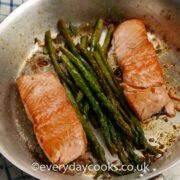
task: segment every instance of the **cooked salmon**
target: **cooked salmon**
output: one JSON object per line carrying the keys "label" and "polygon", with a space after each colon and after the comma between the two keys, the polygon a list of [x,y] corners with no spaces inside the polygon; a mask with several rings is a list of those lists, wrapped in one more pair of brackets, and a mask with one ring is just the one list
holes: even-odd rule
{"label": "cooked salmon", "polygon": [[175,115],[174,107],[168,95],[165,85],[163,74],[163,72],[159,63],[157,55],[153,46],[149,41],[147,35],[146,29],[144,24],[141,20],[133,19],[124,22],[117,27],[113,35],[113,40],[115,51],[116,56],[118,60],[119,65],[123,75],[123,81],[124,93],[127,100],[130,106],[141,120],[144,120],[159,112],[163,107],[166,107],[167,113],[172,116]]}
{"label": "cooked salmon", "polygon": [[19,92],[27,113],[33,124],[35,134],[40,145],[45,154],[52,164],[66,164],[74,160],[85,153],[87,146],[87,142],[85,133],[76,113],[68,99],[64,88],[54,73],[50,72],[32,75],[28,75],[20,76],[17,81]]}

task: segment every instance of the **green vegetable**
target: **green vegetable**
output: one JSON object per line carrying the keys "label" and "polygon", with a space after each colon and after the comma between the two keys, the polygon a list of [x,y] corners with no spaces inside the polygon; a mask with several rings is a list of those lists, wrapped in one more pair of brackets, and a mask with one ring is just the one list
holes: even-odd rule
{"label": "green vegetable", "polygon": [[123,164],[128,164],[129,161],[128,160],[125,153],[121,143],[122,143],[120,138],[118,136],[116,130],[110,120],[108,119],[109,130],[110,132],[113,143],[116,145],[117,151],[119,158]]}
{"label": "green vegetable", "polygon": [[79,90],[76,96],[76,101],[77,103],[81,102],[84,96],[84,93],[83,95],[82,91]]}
{"label": "green vegetable", "polygon": [[111,24],[108,26],[108,30],[106,36],[106,37],[103,44],[102,49],[104,55],[107,54],[107,50],[110,44],[112,36],[112,34],[114,30],[114,26],[115,25]]}
{"label": "green vegetable", "polygon": [[66,24],[63,20],[59,20],[57,24],[58,29],[62,34],[65,39],[66,42],[68,46],[72,52],[73,54],[78,55],[78,53],[77,49],[76,49],[73,41],[70,35],[66,26]]}
{"label": "green vegetable", "polygon": [[86,49],[88,45],[88,36],[87,35],[83,35],[80,40],[81,44],[82,47]]}
{"label": "green vegetable", "polygon": [[[102,88],[105,93],[109,98],[113,104],[114,105],[116,106],[119,111],[120,111],[124,118],[130,119],[129,118],[127,115],[121,107],[118,101],[114,95],[110,87],[105,78],[103,71],[102,72],[100,65],[99,67],[95,59],[94,58],[87,49],[83,49],[79,44],[77,47],[78,49],[86,59],[93,68],[96,73],[99,80],[99,84],[100,83]],[[100,58],[99,56],[98,58]]]}
{"label": "green vegetable", "polygon": [[[45,35],[46,44],[49,54],[50,57],[52,61],[56,71],[61,79],[64,81],[64,86],[65,88],[69,99],[76,111],[79,117],[85,132],[88,139],[88,141],[91,145],[92,149],[96,156],[100,161],[102,163],[106,163],[105,153],[103,149],[99,143],[91,128],[90,128],[88,123],[84,116],[82,116],[78,107],[77,102],[76,102],[74,97],[71,91],[65,83],[65,82],[69,82],[68,81],[66,77],[65,78],[63,73],[59,67],[58,63],[58,59],[54,48],[52,42],[50,31],[47,31]],[[87,110],[87,107],[84,109]],[[70,85],[72,85],[71,82]]]}
{"label": "green vegetable", "polygon": [[131,142],[127,140],[125,136],[122,135],[125,148],[129,156],[130,161],[135,163],[136,164],[142,164],[144,161],[141,159],[140,158],[134,151],[135,148],[134,147]]}
{"label": "green vegetable", "polygon": [[78,71],[77,69],[65,55],[62,55],[62,59],[64,63],[65,64],[67,69],[74,79],[76,84],[84,93],[89,101],[93,110],[96,114],[98,117],[101,127],[100,127],[105,140],[107,145],[109,149],[112,153],[116,150],[113,149],[115,149],[114,145],[111,141],[110,134],[108,129],[107,120],[102,111],[100,106],[98,102],[95,98],[91,91],[87,85],[85,81],[81,75]]}
{"label": "green vegetable", "polygon": [[[94,57],[95,57],[97,62],[106,78],[110,86],[115,94],[119,95],[119,91],[118,88],[117,88],[113,78],[106,65],[105,64],[106,60],[103,60],[101,54],[97,51],[94,52]],[[99,50],[99,47],[98,46],[101,46],[99,45],[97,45],[97,46]],[[102,51],[101,53],[103,53]]]}
{"label": "green vegetable", "polygon": [[88,113],[90,109],[90,106],[88,101],[85,101],[84,103],[83,112],[86,116],[87,117],[88,117]]}
{"label": "green vegetable", "polygon": [[[104,151],[100,145],[88,124],[88,120],[90,119],[93,125],[100,128],[106,143],[110,152],[113,154],[117,152],[122,163],[126,164],[130,161],[136,164],[143,162],[134,152],[135,147],[144,149],[154,155],[158,154],[159,152],[147,142],[143,130],[139,121],[127,104],[122,90],[114,75],[113,71],[106,58],[107,50],[110,44],[112,35],[114,28],[112,24],[108,26],[108,31],[103,46],[100,46],[99,41],[103,27],[103,20],[99,19],[97,22],[90,40],[90,53],[87,49],[88,43],[88,36],[85,35],[81,37],[81,45],[75,46],[69,31],[64,21],[58,21],[58,28],[63,36],[68,49],[59,44],[59,49],[62,51],[63,55],[61,56],[62,64],[65,65],[65,70],[59,63],[59,57],[58,57],[52,41],[50,31],[45,32],[45,37],[46,49],[49,54],[50,58],[59,77],[64,84],[68,96],[78,115],[79,116],[89,142],[94,149],[94,153],[97,158],[99,158],[102,163],[106,162]],[[112,173],[122,174],[122,172],[116,171]],[[120,129],[120,133],[116,127],[117,124]],[[125,154],[124,149],[126,150],[127,154]],[[107,113],[109,117],[105,117]],[[124,148],[121,146],[124,145]]]}
{"label": "green vegetable", "polygon": [[106,163],[105,153],[102,147],[99,143],[97,139],[89,125],[84,115],[83,117],[82,114],[81,114],[76,101],[75,100],[75,99],[70,89],[64,84],[65,89],[67,93],[67,95],[72,105],[76,111],[76,112],[78,115],[85,132],[89,143],[91,144],[91,147],[92,151],[93,151],[100,162],[101,163]]}
{"label": "green vegetable", "polygon": [[59,20],[57,24],[58,29],[62,34],[70,50],[74,55],[78,57],[78,58],[81,62],[87,69],[92,75],[93,76],[95,76],[94,72],[91,67],[92,66],[89,66],[87,62],[82,58],[78,52],[78,50],[76,48],[72,38],[71,37],[68,30],[66,26],[66,24],[63,20]]}
{"label": "green vegetable", "polygon": [[[123,119],[123,118],[117,108],[113,106],[111,102],[107,97],[101,90],[100,86],[96,78],[92,76],[91,75],[79,60],[79,59],[75,57],[72,53],[65,48],[61,46],[59,46],[60,49],[69,59],[81,72],[86,80],[87,80],[89,86],[96,95],[101,103],[109,112],[112,116],[116,122],[117,124],[128,137],[133,138],[133,135],[129,126]],[[70,69],[69,68],[69,73],[71,74],[70,70],[71,71],[74,71]],[[74,77],[74,75],[71,76]],[[78,79],[77,80],[78,82]]]}
{"label": "green vegetable", "polygon": [[48,52],[51,60],[54,66],[55,70],[59,76],[61,80],[62,78],[66,83],[72,87],[74,87],[74,85],[72,81],[68,78],[67,77],[60,68],[59,64],[58,63],[58,59],[59,59],[57,55],[54,47],[53,44],[51,37],[50,31],[47,31],[45,34],[45,41]]}
{"label": "green vegetable", "polygon": [[[143,148],[156,155],[156,154],[160,153],[160,152],[149,144],[146,139],[142,128],[137,118],[128,106],[123,94],[122,90],[117,82],[112,70],[110,66],[103,53],[101,46],[97,43],[96,47],[98,52],[94,52],[96,53],[96,60],[98,57],[99,65],[101,65],[103,69],[106,74],[106,76],[111,87],[119,101],[122,106],[121,111],[121,112],[124,116],[126,112],[129,118],[125,118],[126,122],[128,122],[130,126],[135,137],[136,144],[138,144],[139,143],[142,147]],[[104,61],[105,66],[103,64]],[[107,72],[108,70],[109,74]],[[97,54],[99,53],[99,55]],[[101,60],[100,58],[101,56]],[[106,66],[106,68],[104,67]],[[110,77],[111,75],[111,79]],[[122,110],[123,108],[123,112]]]}
{"label": "green vegetable", "polygon": [[102,20],[101,18],[97,20],[93,33],[90,40],[90,52],[93,52],[96,45],[99,41],[103,28],[103,18]]}
{"label": "green vegetable", "polygon": [[89,51],[86,49],[82,48],[82,46],[78,45],[77,47],[80,52],[89,63],[93,68],[96,73],[97,77],[98,77],[99,83],[106,94],[109,95],[109,94],[111,90],[109,89],[109,85],[107,84],[106,79],[105,79],[103,74],[96,61]]}
{"label": "green vegetable", "polygon": [[[81,58],[79,58],[75,56],[67,49],[61,45],[59,47],[62,52],[70,59],[77,68],[82,70],[83,71],[82,73],[88,74],[91,78],[92,80],[93,78],[94,83],[98,84],[95,73],[94,72],[92,68],[93,73],[92,73],[89,71],[88,70],[84,65],[80,59]],[[86,62],[88,65],[88,67],[90,67],[88,63]]]}

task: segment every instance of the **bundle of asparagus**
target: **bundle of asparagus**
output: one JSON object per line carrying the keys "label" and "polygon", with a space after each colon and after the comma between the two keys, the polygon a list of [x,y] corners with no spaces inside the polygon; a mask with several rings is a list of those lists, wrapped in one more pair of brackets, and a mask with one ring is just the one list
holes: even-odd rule
{"label": "bundle of asparagus", "polygon": [[[62,20],[58,21],[57,27],[65,42],[65,46],[58,44],[59,49],[63,54],[59,57],[52,40],[50,31],[45,32],[45,44],[54,67],[67,92],[69,99],[76,111],[82,124],[92,151],[100,163],[106,163],[105,153],[103,148],[98,141],[93,131],[89,125],[88,121],[91,121],[95,128],[99,127],[108,148],[112,155],[113,154],[117,153],[122,163],[125,164],[131,163],[136,164],[142,163],[145,159],[140,158],[134,151],[136,149],[140,149],[145,155],[149,155],[148,157],[156,156],[159,152],[156,148],[152,147],[147,141],[138,119],[131,110],[125,100],[121,89],[112,69],[107,60],[107,51],[110,45],[113,31],[114,31],[114,24],[108,24],[106,37],[102,46],[98,43],[104,26],[103,19],[98,19],[94,28],[94,30],[90,38],[86,35],[83,35],[80,39],[80,44],[75,44],[64,21]],[[119,172],[115,174],[121,174]]]}

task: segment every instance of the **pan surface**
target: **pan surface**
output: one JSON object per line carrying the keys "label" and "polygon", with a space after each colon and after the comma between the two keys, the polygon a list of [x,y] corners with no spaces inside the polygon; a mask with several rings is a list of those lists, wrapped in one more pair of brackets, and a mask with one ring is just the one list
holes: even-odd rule
{"label": "pan surface", "polygon": [[[18,96],[15,80],[17,76],[21,71],[24,66],[26,60],[33,50],[34,38],[37,37],[43,40],[44,32],[50,29],[55,33],[56,22],[62,18],[68,22],[79,23],[89,21],[93,22],[99,17],[110,18],[116,21],[121,21],[127,18],[142,18],[150,31],[149,37],[153,44],[160,49],[159,58],[163,68],[165,64],[172,64],[172,68],[165,69],[168,86],[172,86],[180,89],[180,12],[180,0],[174,0],[170,1],[166,0],[154,0],[150,1],[144,0],[138,0],[134,1],[128,0],[76,0],[30,0],[16,10],[0,24],[0,125],[0,152],[10,161],[18,167],[28,173],[40,179],[70,179],[73,177],[55,172],[34,170],[32,168],[32,163],[37,162],[37,159],[33,157],[31,152],[38,153],[39,149],[36,149],[36,143],[31,123],[28,121]],[[173,137],[175,141],[178,137],[180,126],[180,115],[178,112],[176,117],[169,119],[167,123],[162,119],[155,119],[145,127],[146,134],[148,138],[154,136],[157,138],[161,132],[167,135],[160,139],[160,142],[167,144],[167,139]],[[151,166],[151,171],[145,174],[141,179],[146,179],[154,176],[164,171],[180,162],[180,142],[176,141],[165,154],[165,155]],[[121,177],[121,179],[134,179],[139,178],[139,174],[136,173]],[[84,177],[74,176],[73,179],[84,179]],[[174,125],[176,125],[176,129],[173,130]],[[86,179],[91,179],[87,175]],[[118,180],[118,177],[113,178]]]}

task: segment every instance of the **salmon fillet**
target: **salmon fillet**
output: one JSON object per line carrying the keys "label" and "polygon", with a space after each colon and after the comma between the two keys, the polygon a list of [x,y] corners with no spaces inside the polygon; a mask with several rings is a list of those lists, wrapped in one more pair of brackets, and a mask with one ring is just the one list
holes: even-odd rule
{"label": "salmon fillet", "polygon": [[139,119],[144,120],[159,112],[165,106],[169,115],[173,116],[175,115],[175,111],[166,90],[162,69],[161,69],[156,52],[152,45],[149,41],[147,36],[146,29],[144,24],[141,20],[133,19],[124,22],[117,27],[113,35],[113,41],[115,49],[115,53],[121,70],[123,74],[123,81],[124,93],[127,100],[130,106],[135,112]]}
{"label": "salmon fillet", "polygon": [[17,79],[17,83],[21,98],[25,107],[27,113],[33,124],[35,134],[40,145],[42,149],[52,164],[66,164],[76,159],[81,155],[85,153],[87,146],[87,142],[85,133],[76,113],[68,99],[64,88],[54,73],[49,72],[32,75],[21,76]]}

